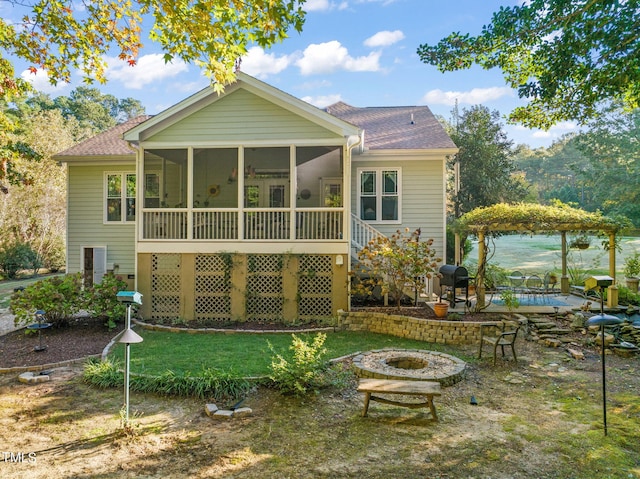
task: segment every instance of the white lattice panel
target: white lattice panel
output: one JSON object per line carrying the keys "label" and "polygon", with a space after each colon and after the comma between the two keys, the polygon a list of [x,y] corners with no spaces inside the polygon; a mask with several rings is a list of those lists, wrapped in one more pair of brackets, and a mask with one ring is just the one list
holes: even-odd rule
{"label": "white lattice panel", "polygon": [[222,255],[206,255],[196,255],[195,262],[195,283],[194,287],[195,293],[194,309],[195,319],[202,321],[214,320],[215,321],[226,321],[231,319],[231,300],[230,296],[231,290],[230,274],[232,265],[227,263]]}
{"label": "white lattice panel", "polygon": [[333,282],[332,271],[332,256],[308,255],[303,255],[299,260],[298,302],[298,309],[299,319],[306,320],[311,320],[324,318],[328,318],[332,316],[332,286]]}
{"label": "white lattice panel", "polygon": [[280,255],[249,255],[247,259],[248,270],[245,297],[246,316],[249,321],[277,321],[282,319],[284,303],[282,270],[284,257]]}
{"label": "white lattice panel", "polygon": [[173,320],[179,317],[181,309],[181,280],[180,275],[181,255],[177,254],[157,254],[152,255],[151,302],[151,319],[162,322],[166,320]]}

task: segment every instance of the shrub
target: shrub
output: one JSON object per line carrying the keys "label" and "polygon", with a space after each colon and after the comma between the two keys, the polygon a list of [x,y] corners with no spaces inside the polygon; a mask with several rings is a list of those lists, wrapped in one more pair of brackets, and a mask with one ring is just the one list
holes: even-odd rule
{"label": "shrub", "polygon": [[633,291],[627,287],[620,285],[618,287],[618,295],[619,303],[625,305],[636,305],[636,306],[640,305],[640,294]]}
{"label": "shrub", "polygon": [[16,325],[23,325],[33,321],[35,310],[45,310],[45,319],[56,327],[68,324],[70,318],[84,308],[85,302],[82,290],[82,280],[81,273],[71,275],[51,277],[34,283],[23,290],[17,291],[12,295],[10,308],[15,317],[14,321]]}
{"label": "shrub", "polygon": [[111,326],[115,327],[116,322],[124,320],[126,313],[126,305],[117,300],[117,293],[126,289],[127,283],[118,276],[115,276],[111,271],[107,275],[103,276],[101,283],[97,284],[85,289],[86,300],[87,304],[87,311],[93,316],[106,319]]}
{"label": "shrub", "polygon": [[269,348],[274,355],[270,366],[271,373],[269,377],[273,384],[277,388],[284,394],[292,394],[298,396],[302,396],[310,392],[316,392],[322,387],[326,385],[325,378],[325,373],[328,367],[328,362],[322,358],[326,353],[324,346],[326,334],[320,333],[315,335],[312,341],[308,342],[292,333],[292,343],[289,348],[290,354],[278,353],[269,342]]}
{"label": "shrub", "polygon": [[411,284],[416,294],[424,287],[424,278],[430,278],[437,274],[438,263],[442,260],[436,257],[436,251],[432,248],[434,240],[420,241],[421,230],[417,229],[410,234],[407,228],[404,233],[399,230],[389,238],[381,235],[371,240],[368,245],[358,252],[359,269],[353,273],[361,275],[359,282],[354,282],[352,286],[352,294],[362,294],[371,295],[377,286],[381,287],[381,294],[391,294],[395,300],[397,309],[400,308],[404,288],[406,284]]}
{"label": "shrub", "polygon": [[17,277],[17,273],[21,270],[31,268],[38,256],[28,244],[19,242],[5,245],[0,254],[0,269],[5,277],[9,279],[13,279]]}

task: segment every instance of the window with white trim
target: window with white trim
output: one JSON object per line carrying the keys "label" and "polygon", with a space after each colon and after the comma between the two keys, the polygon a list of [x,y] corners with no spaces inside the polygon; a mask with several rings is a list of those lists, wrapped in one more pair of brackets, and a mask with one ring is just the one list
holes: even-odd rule
{"label": "window with white trim", "polygon": [[398,168],[367,168],[358,170],[359,185],[358,186],[358,201],[359,217],[363,220],[378,223],[399,223],[401,220],[400,207],[401,187],[401,170]]}
{"label": "window with white trim", "polygon": [[135,221],[136,176],[134,173],[129,173],[120,172],[116,173],[105,173],[105,208],[104,219],[106,223],[122,223]]}

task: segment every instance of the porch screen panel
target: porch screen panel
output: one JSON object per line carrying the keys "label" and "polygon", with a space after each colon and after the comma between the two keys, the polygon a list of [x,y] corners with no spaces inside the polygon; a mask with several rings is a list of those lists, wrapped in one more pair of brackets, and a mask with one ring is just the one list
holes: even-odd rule
{"label": "porch screen panel", "polygon": [[343,164],[342,146],[330,146],[296,147],[296,178],[297,182],[296,201],[296,206],[300,208],[310,208],[317,207],[321,208],[334,207],[343,207],[342,192]]}
{"label": "porch screen panel", "polygon": [[238,208],[238,148],[203,148],[194,150],[193,173],[193,208]]}
{"label": "porch screen panel", "polygon": [[187,164],[187,149],[150,149],[144,151],[144,170],[145,186],[144,199],[146,208],[187,208],[187,181],[188,177]]}

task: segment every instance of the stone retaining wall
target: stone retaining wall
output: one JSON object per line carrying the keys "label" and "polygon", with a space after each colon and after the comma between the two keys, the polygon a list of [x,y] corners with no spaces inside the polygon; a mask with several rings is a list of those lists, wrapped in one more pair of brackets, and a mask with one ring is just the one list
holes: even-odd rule
{"label": "stone retaining wall", "polygon": [[473,344],[478,344],[480,340],[480,325],[485,324],[494,324],[498,321],[476,322],[464,321],[432,320],[379,313],[338,311],[338,325],[340,329],[355,331],[365,331],[424,341],[432,343],[464,345]]}

